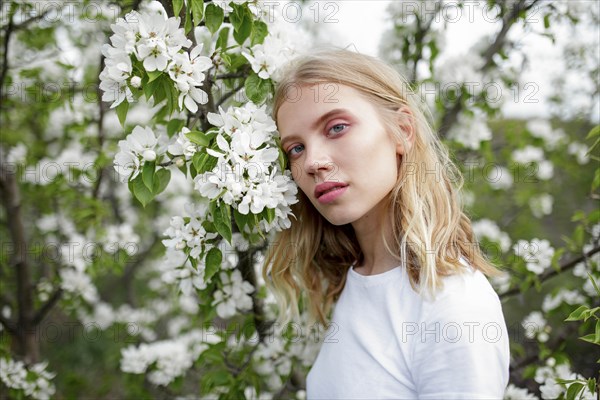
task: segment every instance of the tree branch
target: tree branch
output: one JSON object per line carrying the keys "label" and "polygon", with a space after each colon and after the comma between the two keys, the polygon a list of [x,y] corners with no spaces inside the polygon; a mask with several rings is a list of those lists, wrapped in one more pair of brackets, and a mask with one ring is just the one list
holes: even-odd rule
{"label": "tree branch", "polygon": [[[600,252],[600,246],[596,246],[596,247],[583,254],[578,257],[571,260],[560,266],[558,270],[554,270],[548,271],[540,275],[539,279],[541,283],[542,283],[553,277],[573,268],[579,263],[599,252]],[[502,299],[521,293],[519,288],[514,288],[498,295]]]}
{"label": "tree branch", "polygon": [[35,326],[39,325],[47,314],[53,307],[58,301],[61,297],[63,291],[60,288],[55,291],[45,304],[38,310],[33,318],[32,324]]}
{"label": "tree branch", "polygon": [[[528,5],[526,0],[519,0],[512,8],[509,13],[505,14],[503,18],[501,31],[497,35],[494,41],[486,50],[483,55],[483,64],[478,70],[483,73],[493,66],[493,57],[501,51],[505,44],[508,33],[511,28],[518,19],[522,11],[527,12],[537,4],[540,0],[533,0]],[[446,107],[439,128],[439,136],[443,138],[447,136],[453,126],[457,123],[458,117],[464,106],[465,95],[462,91],[458,99],[450,106]]]}
{"label": "tree branch", "polygon": [[241,83],[231,91],[227,93],[221,98],[217,104],[217,109],[229,98],[235,94],[244,87],[244,82]]}
{"label": "tree branch", "polygon": [[24,225],[21,213],[21,197],[16,177],[16,171],[7,169],[6,163],[0,163],[0,187],[8,221],[8,228],[14,248],[14,254],[11,261],[14,266],[16,275],[18,319],[17,324],[19,331],[23,335],[16,336],[22,356],[29,362],[36,363],[39,358],[39,345],[36,340],[34,328],[32,324],[34,309],[30,267],[27,255],[27,244]]}
{"label": "tree branch", "polygon": [[17,336],[18,331],[16,327],[13,322],[6,318],[1,314],[0,315],[0,324],[2,324],[7,331],[13,336]]}

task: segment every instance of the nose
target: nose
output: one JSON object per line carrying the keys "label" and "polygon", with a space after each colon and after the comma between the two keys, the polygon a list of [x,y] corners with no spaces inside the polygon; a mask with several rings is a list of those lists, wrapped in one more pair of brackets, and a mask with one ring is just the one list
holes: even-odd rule
{"label": "nose", "polygon": [[305,149],[304,170],[308,175],[313,177],[316,181],[319,177],[322,182],[324,181],[327,174],[334,169],[334,164],[325,145],[320,144],[318,145],[314,145]]}

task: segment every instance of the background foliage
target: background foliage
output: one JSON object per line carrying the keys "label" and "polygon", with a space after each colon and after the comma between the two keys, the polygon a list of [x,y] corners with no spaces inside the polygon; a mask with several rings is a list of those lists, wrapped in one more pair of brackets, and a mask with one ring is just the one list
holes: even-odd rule
{"label": "background foliage", "polygon": [[[271,239],[259,233],[275,221],[285,225],[285,203],[242,214],[239,202],[225,203],[194,185],[194,178],[213,172],[208,150],[223,152],[216,138],[219,133],[235,142],[209,113],[219,113],[224,121],[241,124],[265,114],[247,103],[267,104],[280,67],[291,57],[324,37],[318,24],[291,23],[291,7],[312,16],[321,3],[292,3],[275,9],[253,1],[165,1],[158,3],[100,0],[75,2],[3,1],[0,20],[2,49],[0,77],[1,158],[0,379],[1,397],[68,398],[185,398],[304,398],[304,377],[323,339],[323,328],[298,322],[282,330],[274,328],[275,304],[260,277],[261,261]],[[493,283],[501,297],[511,337],[511,382],[505,398],[594,398],[597,391],[600,293],[594,283],[600,276],[600,250],[598,88],[598,41],[583,33],[597,32],[600,5],[594,1],[393,1],[388,10],[388,30],[381,43],[380,56],[398,67],[417,93],[436,93],[423,99],[432,108],[432,120],[465,174],[464,200],[479,239],[490,258],[507,272]],[[522,120],[504,116],[504,103],[535,100],[535,82],[523,82],[519,65],[527,65],[528,49],[519,45],[522,35],[538,35],[552,42],[567,30],[574,39],[564,51],[570,72],[576,71],[588,90],[577,94],[588,99],[577,108],[568,80],[556,81],[552,107],[544,117]],[[172,41],[191,44],[164,53],[185,70],[195,60],[194,73],[183,76],[151,68],[137,52],[129,70],[117,56],[101,50],[115,30],[110,25],[133,10],[149,16],[164,11],[184,33]],[[493,16],[498,29],[462,54],[444,52],[451,12],[470,9]],[[132,178],[132,170],[116,172],[113,164],[119,152],[136,154],[140,173]],[[183,229],[204,235],[195,248]],[[131,136],[137,126],[150,128],[149,136]],[[256,132],[267,126],[264,118]]]}

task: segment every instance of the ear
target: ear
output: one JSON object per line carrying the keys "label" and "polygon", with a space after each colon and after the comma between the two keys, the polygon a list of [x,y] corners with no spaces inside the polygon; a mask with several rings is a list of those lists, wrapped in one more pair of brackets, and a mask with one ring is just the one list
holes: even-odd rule
{"label": "ear", "polygon": [[397,118],[397,123],[404,135],[404,138],[406,142],[406,146],[401,142],[397,143],[396,151],[398,155],[403,155],[414,145],[416,133],[415,132],[415,119],[413,114],[411,110],[407,105],[403,105],[396,110]]}

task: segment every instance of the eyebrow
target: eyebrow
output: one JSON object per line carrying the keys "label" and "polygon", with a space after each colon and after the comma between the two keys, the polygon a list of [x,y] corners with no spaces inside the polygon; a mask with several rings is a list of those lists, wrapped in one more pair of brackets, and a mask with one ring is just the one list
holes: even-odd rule
{"label": "eyebrow", "polygon": [[[310,128],[311,130],[315,130],[326,120],[332,117],[332,116],[350,112],[346,109],[342,108],[337,108],[329,111],[322,115],[314,121]],[[290,135],[281,140],[281,147],[283,147],[287,142],[291,140],[295,140],[299,138],[298,135]]]}

